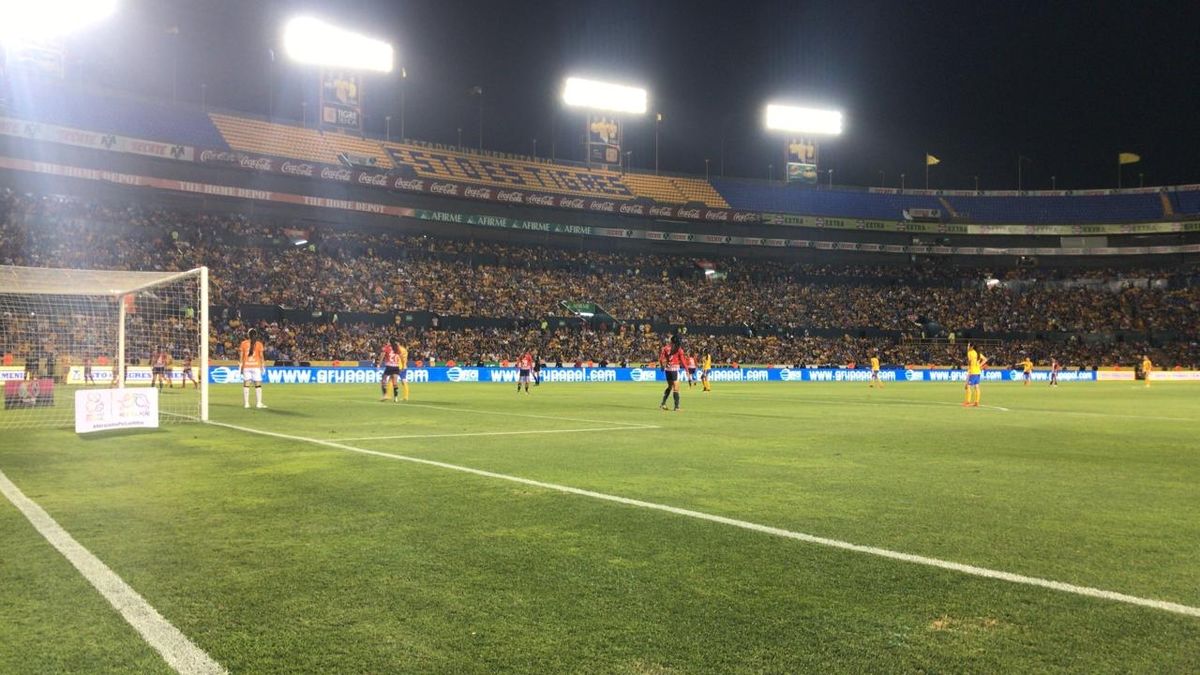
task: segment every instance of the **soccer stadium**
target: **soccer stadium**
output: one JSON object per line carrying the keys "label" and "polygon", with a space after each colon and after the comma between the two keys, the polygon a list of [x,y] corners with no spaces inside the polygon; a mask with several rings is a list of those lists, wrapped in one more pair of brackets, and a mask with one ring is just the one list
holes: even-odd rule
{"label": "soccer stadium", "polygon": [[[924,9],[828,3],[465,3],[10,0],[0,3],[0,560],[0,672],[393,673],[1200,672],[1200,135],[1184,98],[1200,64],[1183,46],[1197,8],[1096,10],[1094,33],[1061,27],[1082,19],[1058,7],[1036,18],[1003,6],[974,14],[940,1]],[[1054,48],[1063,71],[1097,56],[1111,34],[1143,46],[1146,60],[1056,79],[1004,36]],[[929,111],[905,110],[903,94],[929,103]],[[1080,137],[1123,126],[1093,146]]]}

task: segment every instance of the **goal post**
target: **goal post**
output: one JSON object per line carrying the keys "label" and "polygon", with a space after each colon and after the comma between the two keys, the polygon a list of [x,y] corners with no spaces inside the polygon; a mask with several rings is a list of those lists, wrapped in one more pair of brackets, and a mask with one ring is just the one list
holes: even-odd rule
{"label": "goal post", "polygon": [[137,272],[0,266],[0,379],[4,386],[4,407],[0,412],[0,429],[72,426],[74,419],[74,394],[77,390],[159,386],[158,408],[162,424],[208,420],[208,269],[203,267],[183,272]]}

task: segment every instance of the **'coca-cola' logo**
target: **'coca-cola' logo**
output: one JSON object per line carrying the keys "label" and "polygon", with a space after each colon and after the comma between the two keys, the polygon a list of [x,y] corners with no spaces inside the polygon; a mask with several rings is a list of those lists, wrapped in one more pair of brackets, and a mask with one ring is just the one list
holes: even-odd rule
{"label": "'coca-cola' logo", "polygon": [[345,168],[338,168],[336,169],[327,167],[322,169],[321,174],[321,178],[328,180],[335,180],[344,182],[348,182],[351,180],[352,174],[350,170]]}
{"label": "'coca-cola' logo", "polygon": [[269,158],[261,157],[255,158],[244,156],[239,158],[239,165],[243,168],[254,170],[269,171],[273,169],[273,163]]}
{"label": "'coca-cola' logo", "polygon": [[622,204],[619,209],[620,213],[624,214],[639,215],[644,215],[645,209],[643,205],[637,204]]}
{"label": "'coca-cola' logo", "polygon": [[560,206],[564,208],[568,208],[581,209],[585,208],[585,200],[580,198],[573,198],[569,199],[564,199],[560,202]]}
{"label": "'coca-cola' logo", "polygon": [[657,216],[666,216],[668,217],[673,215],[673,210],[671,207],[657,206],[650,206],[649,211],[650,215]]}
{"label": "'coca-cola' logo", "polygon": [[440,183],[434,182],[431,186],[430,191],[436,193],[450,195],[458,195],[459,191],[458,185],[451,183]]}
{"label": "'coca-cola' logo", "polygon": [[281,172],[286,174],[309,177],[313,177],[315,173],[315,166],[305,163],[295,163],[288,161],[284,161],[280,168]]}
{"label": "'coca-cola' logo", "polygon": [[464,196],[472,198],[485,199],[492,199],[492,193],[491,189],[485,188],[469,187],[464,189]]}
{"label": "'coca-cola' logo", "polygon": [[724,211],[714,211],[710,210],[705,213],[705,219],[712,221],[728,221],[728,212]]}
{"label": "'coca-cola' logo", "polygon": [[611,213],[615,211],[616,207],[615,203],[611,201],[606,201],[592,200],[589,207],[591,210],[607,212]]}
{"label": "'coca-cola' logo", "polygon": [[424,191],[425,185],[423,180],[418,180],[399,178],[394,183],[394,188],[415,191]]}
{"label": "'coca-cola' logo", "polygon": [[360,173],[358,177],[358,181],[360,184],[377,186],[382,187],[386,187],[387,183],[387,176],[384,174],[376,174]]}
{"label": "'coca-cola' logo", "polygon": [[527,197],[527,201],[529,204],[545,206],[554,206],[555,202],[554,197],[550,195],[540,194],[534,194]]}
{"label": "'coca-cola' logo", "polygon": [[757,215],[753,213],[740,212],[738,213],[734,213],[732,218],[734,222],[752,222],[758,220]]}
{"label": "'coca-cola' logo", "polygon": [[684,218],[698,219],[701,217],[701,213],[699,209],[691,208],[693,209],[686,209],[680,208],[677,213],[677,217]]}
{"label": "'coca-cola' logo", "polygon": [[515,191],[497,191],[497,199],[501,201],[517,203],[523,203],[524,201],[522,193]]}

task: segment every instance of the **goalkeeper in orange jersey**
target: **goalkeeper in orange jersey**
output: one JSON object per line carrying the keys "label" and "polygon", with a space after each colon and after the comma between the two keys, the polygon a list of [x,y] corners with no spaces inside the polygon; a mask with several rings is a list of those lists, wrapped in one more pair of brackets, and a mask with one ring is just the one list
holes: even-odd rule
{"label": "goalkeeper in orange jersey", "polygon": [[242,375],[244,408],[250,408],[249,393],[252,383],[255,390],[256,402],[256,408],[262,409],[267,407],[262,400],[262,379],[264,364],[264,347],[256,328],[250,328],[247,332],[246,337],[239,345],[239,367]]}

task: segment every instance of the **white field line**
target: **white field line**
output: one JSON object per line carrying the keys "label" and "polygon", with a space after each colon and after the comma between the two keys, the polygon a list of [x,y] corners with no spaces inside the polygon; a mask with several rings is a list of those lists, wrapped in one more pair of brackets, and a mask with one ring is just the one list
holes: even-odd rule
{"label": "white field line", "polygon": [[[448,406],[441,406],[428,404],[404,403],[393,407],[402,408],[424,408],[451,412],[480,414],[539,419],[613,425],[614,427],[645,428],[647,425],[633,424],[616,421],[545,415],[474,409],[466,409]],[[369,401],[355,401],[360,403],[369,404]]]}
{"label": "white field line", "polygon": [[539,434],[577,433],[600,431],[624,431],[661,428],[657,425],[643,425],[641,426],[596,427],[564,429],[481,432],[414,434],[342,438],[337,440],[344,441],[415,439],[464,437],[526,435]]}
{"label": "white field line", "polygon": [[1102,599],[1200,618],[1200,608],[1173,602],[1139,597],[1117,592],[1034,577],[848,542],[784,529],[702,512],[577,488],[426,459],[360,448],[337,442],[267,431],[218,422],[208,422],[214,425],[255,434],[314,444],[357,453],[436,467],[625,505],[659,511],[813,544],[942,569],[979,577],[1038,587],[1094,598]]}
{"label": "white field line", "polygon": [[82,575],[163,658],[178,673],[189,675],[223,674],[228,672],[163,617],[141,596],[98,558],[80,544],[43,509],[25,495],[0,470],[0,490],[29,521],[42,536],[70,562]]}

